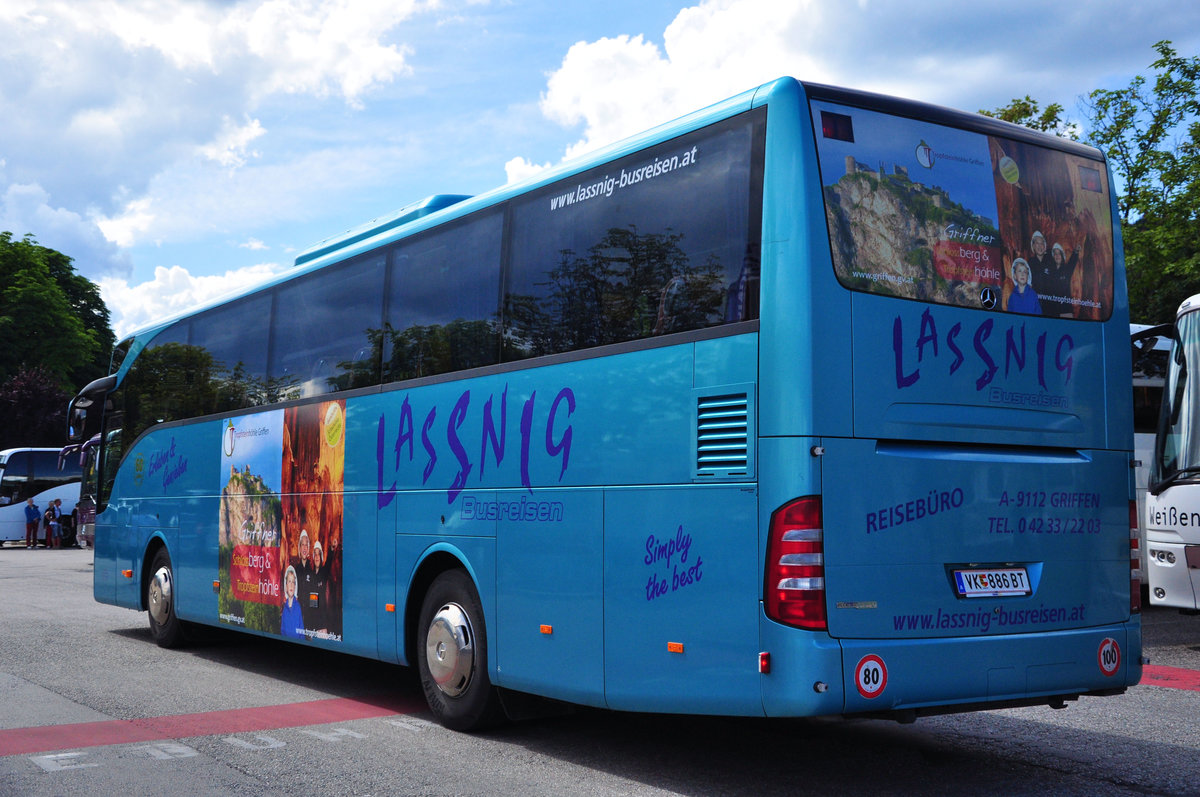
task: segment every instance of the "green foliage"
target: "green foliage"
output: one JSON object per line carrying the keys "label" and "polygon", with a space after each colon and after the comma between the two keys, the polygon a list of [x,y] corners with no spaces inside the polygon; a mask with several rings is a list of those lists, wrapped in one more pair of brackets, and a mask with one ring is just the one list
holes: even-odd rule
{"label": "green foliage", "polygon": [[15,241],[10,232],[0,232],[0,439],[3,446],[34,445],[50,446],[64,443],[66,402],[76,389],[105,374],[115,339],[109,324],[109,314],[96,285],[74,272],[71,257],[37,244],[31,235]]}
{"label": "green foliage", "polygon": [[[73,300],[85,305],[92,299],[80,284],[70,265],[69,258],[39,245],[29,236],[15,242],[10,232],[0,232],[0,343],[0,382],[6,381],[24,367],[38,366],[48,372],[67,391],[80,386],[72,383],[78,370],[96,362],[103,343],[93,329],[89,330],[79,316]],[[71,296],[57,279],[66,279]],[[97,293],[95,300],[103,308]],[[107,340],[111,346],[111,331]]]}
{"label": "green foliage", "polygon": [[1153,46],[1160,57],[1150,65],[1155,72],[1152,82],[1138,75],[1123,89],[1094,91],[1087,97],[1089,142],[1105,152],[1120,184],[1118,207],[1122,222],[1132,317],[1135,321],[1158,322],[1171,320],[1181,300],[1200,291],[1200,164],[1200,56],[1180,57],[1166,40]]}
{"label": "green foliage", "polygon": [[36,367],[20,370],[0,386],[0,449],[28,446],[54,447],[62,445],[65,441],[67,403],[70,397],[59,385],[56,379],[45,368]]}
{"label": "green foliage", "polygon": [[980,114],[1027,127],[1038,131],[1051,133],[1072,140],[1078,140],[1078,126],[1063,117],[1063,106],[1053,102],[1042,111],[1037,101],[1027,95],[1021,99],[1013,99],[1008,105],[991,111],[979,110]]}
{"label": "green foliage", "polygon": [[[1096,89],[1085,98],[1084,140],[1103,151],[1116,178],[1117,204],[1121,222],[1132,321],[1154,323],[1172,320],[1179,304],[1187,297],[1200,292],[1200,154],[1200,56],[1180,57],[1168,41],[1159,41],[1153,48],[1159,56],[1150,66],[1153,80],[1136,75],[1124,89]],[[983,114],[1075,140],[1077,125],[1062,118],[1062,107],[1054,103],[1042,111],[1037,102],[1028,96]]]}

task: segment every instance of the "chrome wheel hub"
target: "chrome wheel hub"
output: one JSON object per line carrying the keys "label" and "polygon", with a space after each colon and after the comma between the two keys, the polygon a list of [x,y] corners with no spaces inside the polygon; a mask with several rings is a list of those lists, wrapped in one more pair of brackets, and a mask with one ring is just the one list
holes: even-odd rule
{"label": "chrome wheel hub", "polygon": [[442,693],[450,697],[458,697],[469,688],[474,670],[475,656],[473,628],[466,612],[458,604],[448,603],[438,610],[430,622],[426,644],[426,660],[431,677]]}
{"label": "chrome wheel hub", "polygon": [[164,625],[170,618],[172,607],[172,586],[170,569],[166,567],[160,567],[154,574],[150,582],[148,592],[148,610],[157,625]]}

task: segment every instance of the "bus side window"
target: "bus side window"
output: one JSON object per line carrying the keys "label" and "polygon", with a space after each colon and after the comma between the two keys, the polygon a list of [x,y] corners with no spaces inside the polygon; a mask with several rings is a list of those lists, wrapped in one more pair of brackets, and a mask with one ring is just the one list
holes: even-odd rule
{"label": "bus side window", "polygon": [[274,316],[271,328],[271,360],[268,366],[268,379],[287,398],[310,397],[379,383],[378,356],[358,359],[358,353],[372,350],[371,341],[379,338],[383,309],[384,255],[375,253],[336,267],[304,276],[278,287]]}
{"label": "bus side window", "polygon": [[8,457],[3,472],[3,496],[8,499],[7,503],[13,504],[23,502],[35,493],[31,492],[29,474],[29,452],[16,452]]}
{"label": "bus side window", "polygon": [[400,243],[394,248],[385,332],[384,378],[390,382],[492,365],[499,361],[500,334],[497,319],[499,298],[503,213],[493,212],[469,217],[464,221]]}

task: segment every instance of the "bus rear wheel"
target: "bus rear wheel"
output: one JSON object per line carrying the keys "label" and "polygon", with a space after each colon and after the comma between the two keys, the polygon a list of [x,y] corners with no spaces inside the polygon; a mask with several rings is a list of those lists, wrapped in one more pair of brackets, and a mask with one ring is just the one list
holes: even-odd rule
{"label": "bus rear wheel", "polygon": [[165,548],[160,548],[153,557],[150,569],[151,575],[146,588],[146,605],[148,610],[149,624],[152,636],[158,645],[165,648],[178,647],[184,640],[183,627],[175,612],[175,599],[173,569],[170,557]]}
{"label": "bus rear wheel", "polygon": [[481,729],[500,721],[502,713],[498,697],[488,675],[486,632],[481,604],[476,588],[467,574],[460,570],[451,570],[437,576],[424,597],[418,625],[417,663],[423,690],[430,709],[441,724],[454,730],[467,731]]}

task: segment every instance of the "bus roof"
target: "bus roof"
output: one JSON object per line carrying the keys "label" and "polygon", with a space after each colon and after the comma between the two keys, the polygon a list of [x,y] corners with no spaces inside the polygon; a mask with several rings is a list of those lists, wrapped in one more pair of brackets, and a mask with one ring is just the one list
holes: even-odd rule
{"label": "bus roof", "polygon": [[1189,297],[1182,302],[1177,311],[1176,316],[1178,317],[1188,313],[1200,310],[1200,294],[1196,294]]}
{"label": "bus roof", "polygon": [[384,245],[417,232],[532,191],[605,162],[767,103],[780,92],[794,92],[800,87],[808,99],[819,99],[872,108],[895,115],[914,116],[942,125],[972,129],[1053,148],[1103,161],[1103,153],[1092,147],[1001,120],[923,102],[781,77],[640,133],[559,164],[518,182],[504,185],[475,196],[456,194],[437,194],[406,205],[393,212],[309,246],[296,257],[293,269],[248,288],[243,288],[137,330],[125,339],[140,338],[143,344],[172,323],[237,298],[286,282],[297,276]]}

